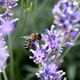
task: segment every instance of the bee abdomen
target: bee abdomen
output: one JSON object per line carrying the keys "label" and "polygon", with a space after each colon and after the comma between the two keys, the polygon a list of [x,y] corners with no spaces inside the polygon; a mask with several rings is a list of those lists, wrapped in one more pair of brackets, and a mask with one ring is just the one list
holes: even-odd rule
{"label": "bee abdomen", "polygon": [[28,50],[29,50],[30,42],[31,41],[26,40],[24,43],[24,47]]}

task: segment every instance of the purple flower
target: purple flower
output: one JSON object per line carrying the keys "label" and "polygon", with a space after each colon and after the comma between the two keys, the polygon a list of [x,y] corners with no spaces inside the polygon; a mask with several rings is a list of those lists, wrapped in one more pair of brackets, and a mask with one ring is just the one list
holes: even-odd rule
{"label": "purple flower", "polygon": [[34,55],[29,57],[34,60],[34,62],[40,66],[41,66],[41,68],[39,72],[37,73],[36,73],[38,77],[42,79],[43,80],[52,80],[56,79],[57,80],[61,80],[63,75],[66,74],[61,70],[62,71],[58,71],[58,66],[56,66],[57,61],[59,64],[63,61],[61,60],[63,59],[59,60],[62,52],[63,52],[63,50],[62,46],[64,46],[64,43],[66,43],[67,45],[68,42],[64,42],[64,33],[63,34],[60,30],[60,32],[54,29],[55,27],[56,26],[52,25],[50,30],[46,29],[45,32],[47,34],[41,34],[42,36],[42,40],[40,40],[44,43],[40,44],[38,43],[40,42],[35,41],[33,44],[35,45],[35,49],[30,49],[30,50],[33,54]]}
{"label": "purple flower", "polygon": [[12,16],[8,13],[3,14],[0,18],[1,22],[0,28],[0,32],[2,32],[4,36],[7,35],[8,35],[14,30],[15,20],[16,22],[17,18],[16,19],[12,19]]}
{"label": "purple flower", "polygon": [[[43,80],[62,80],[62,79],[65,74],[66,73],[61,70],[57,70],[59,69],[59,65],[62,61],[61,56],[63,54],[61,54],[63,51],[63,47],[68,46],[74,46],[75,44],[76,43],[72,43],[71,40],[74,39],[76,38],[74,37],[76,37],[78,33],[78,29],[75,28],[77,24],[78,25],[80,22],[80,10],[78,8],[80,2],[78,3],[77,1],[69,0],[71,1],[67,0],[59,0],[52,10],[52,12],[54,15],[55,20],[54,22],[59,28],[55,30],[55,26],[53,25],[52,24],[50,31],[49,29],[45,29],[45,34],[41,34],[42,37],[41,42],[40,44],[39,41],[34,41],[33,44],[35,45],[35,49],[30,49],[30,51],[34,54],[29,58],[32,58],[36,64],[38,64],[40,67],[39,72],[36,73],[37,77],[41,78]],[[66,78],[63,79],[66,80]]]}
{"label": "purple flower", "polygon": [[76,39],[75,38],[77,35],[79,31],[77,30],[79,29],[74,29],[70,31],[70,36],[72,39]]}
{"label": "purple flower", "polygon": [[46,60],[47,59],[50,52],[51,52],[49,48],[48,50],[46,45],[41,45],[41,48],[38,42],[33,43],[35,44],[36,48],[34,51],[33,49],[29,50],[33,53],[33,56],[29,57],[33,59],[35,63],[42,65]]}
{"label": "purple flower", "polygon": [[[58,60],[60,56],[63,51],[63,48],[61,47],[66,46],[73,46],[76,44],[71,42],[70,42],[67,40],[65,40],[66,38],[64,33],[60,31],[58,31],[54,29],[55,27],[56,26],[52,25],[50,30],[46,29],[45,32],[47,34],[42,34],[42,42],[44,43],[40,44],[36,41],[33,43],[35,45],[35,49],[33,50],[34,49],[29,50],[33,53],[33,56],[29,57],[31,58],[35,61],[34,62],[40,65],[42,65],[46,62],[51,62],[51,61],[57,62],[57,60]],[[56,60],[54,61],[54,60],[56,56]]]}
{"label": "purple flower", "polygon": [[58,65],[57,67],[55,63],[54,65],[53,63],[51,64],[46,64],[43,66],[42,66],[41,70],[37,73],[36,74],[37,76],[43,80],[61,80],[63,75],[65,75],[65,72],[61,71],[63,70],[58,71]]}
{"label": "purple flower", "polygon": [[4,22],[6,21],[2,22],[1,27],[1,31],[4,35],[8,35],[13,31],[14,27],[14,23],[10,21],[8,21]]}
{"label": "purple flower", "polygon": [[45,32],[46,34],[43,39],[44,39],[45,44],[48,44],[46,45],[51,47],[52,48],[56,48],[57,50],[60,46],[61,40],[59,36],[60,34],[55,31],[57,30],[54,30],[54,27],[56,26],[52,25],[51,28],[51,30],[45,29]]}
{"label": "purple flower", "polygon": [[68,30],[72,29],[72,27],[80,23],[78,23],[80,20],[80,10],[78,9],[80,2],[75,0],[72,1],[68,0],[59,0],[55,6],[53,7],[52,12],[54,16],[54,20],[55,18],[54,23],[57,24],[60,28],[64,29],[62,28],[66,29],[70,29]]}
{"label": "purple flower", "polygon": [[75,43],[67,42],[63,45],[66,46],[73,46],[77,44]]}
{"label": "purple flower", "polygon": [[7,10],[10,9],[14,8],[17,4],[18,0],[0,0],[0,6],[1,6]]}
{"label": "purple flower", "polygon": [[9,54],[7,50],[6,42],[4,40],[2,33],[0,33],[0,72],[4,71],[2,70],[5,69],[6,65],[6,61],[9,56]]}
{"label": "purple flower", "polygon": [[33,57],[29,57],[32,58],[33,58],[34,62],[38,64],[41,64],[43,61],[44,56],[45,58],[43,51],[42,53],[41,49],[37,49],[36,51],[32,50],[29,50],[33,53]]}
{"label": "purple flower", "polygon": [[9,46],[6,46],[6,43],[4,37],[7,35],[11,34],[11,33],[14,29],[15,22],[19,19],[15,18],[17,19],[13,19],[13,18],[12,14],[13,16],[13,10],[16,5],[18,0],[0,0],[0,6],[4,9],[4,13],[2,14],[0,14],[0,72],[3,72],[4,68],[5,70],[6,65],[6,61],[9,56],[8,50],[7,47]]}

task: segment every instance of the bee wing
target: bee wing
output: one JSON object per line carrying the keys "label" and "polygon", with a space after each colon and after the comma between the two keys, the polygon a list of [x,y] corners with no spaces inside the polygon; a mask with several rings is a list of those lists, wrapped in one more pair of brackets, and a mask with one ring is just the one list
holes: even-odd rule
{"label": "bee wing", "polygon": [[[21,38],[27,39],[31,39],[36,35],[34,34],[33,34],[26,36],[22,36]],[[37,33],[36,33],[37,36],[39,34]]]}
{"label": "bee wing", "polygon": [[29,39],[29,36],[23,36],[19,38],[23,38],[27,40]]}

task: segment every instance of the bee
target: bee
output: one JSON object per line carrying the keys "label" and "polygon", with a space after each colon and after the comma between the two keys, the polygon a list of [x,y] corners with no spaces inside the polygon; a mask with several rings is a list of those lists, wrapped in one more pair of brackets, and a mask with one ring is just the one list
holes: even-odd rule
{"label": "bee", "polygon": [[41,36],[42,37],[40,33],[34,33],[36,34],[32,34],[28,36],[26,36],[22,37],[26,39],[24,42],[24,46],[26,50],[28,50],[32,48],[36,49],[34,48],[36,47],[34,43],[36,41],[37,41],[41,40]]}

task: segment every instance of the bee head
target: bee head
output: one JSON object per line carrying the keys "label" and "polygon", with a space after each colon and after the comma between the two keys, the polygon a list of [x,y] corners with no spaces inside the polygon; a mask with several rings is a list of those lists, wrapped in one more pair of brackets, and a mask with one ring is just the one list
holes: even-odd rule
{"label": "bee head", "polygon": [[42,37],[40,33],[38,35],[39,39],[40,41]]}

